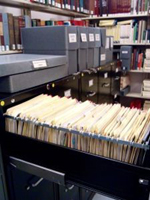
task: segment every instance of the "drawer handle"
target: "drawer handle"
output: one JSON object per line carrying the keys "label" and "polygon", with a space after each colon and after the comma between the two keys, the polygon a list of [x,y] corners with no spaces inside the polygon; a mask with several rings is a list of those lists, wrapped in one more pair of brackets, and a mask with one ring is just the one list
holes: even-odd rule
{"label": "drawer handle", "polygon": [[35,188],[36,187],[45,179],[41,178],[37,181],[37,182],[30,185],[28,185],[26,189],[29,190],[31,189],[31,187]]}
{"label": "drawer handle", "polygon": [[110,84],[109,83],[106,83],[102,84],[102,87],[106,87],[106,88],[110,87]]}
{"label": "drawer handle", "polygon": [[97,69],[95,68],[91,68],[91,72],[92,71],[95,73],[97,73]]}
{"label": "drawer handle", "polygon": [[86,73],[91,74],[91,71],[89,70],[84,70],[83,73]]}
{"label": "drawer handle", "polygon": [[76,72],[78,73],[75,73],[72,75],[76,76],[80,75],[80,72]]}
{"label": "drawer handle", "polygon": [[88,92],[87,97],[92,97],[96,95],[96,92],[91,92],[93,93],[89,93]]}

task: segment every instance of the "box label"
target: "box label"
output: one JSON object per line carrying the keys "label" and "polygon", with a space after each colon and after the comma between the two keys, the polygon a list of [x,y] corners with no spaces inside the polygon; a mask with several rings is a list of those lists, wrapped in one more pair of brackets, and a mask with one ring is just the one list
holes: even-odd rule
{"label": "box label", "polygon": [[89,87],[92,87],[94,84],[94,80],[93,79],[89,81]]}
{"label": "box label", "polygon": [[89,34],[89,40],[90,42],[94,42],[94,34]]}
{"label": "box label", "polygon": [[85,33],[81,33],[81,41],[83,42],[87,42],[87,35]]}
{"label": "box label", "polygon": [[66,90],[64,93],[64,96],[67,97],[71,97],[71,89],[68,89],[70,90]]}
{"label": "box label", "polygon": [[34,61],[32,62],[33,64],[34,69],[43,68],[47,67],[47,63],[46,60],[40,60],[38,61]]}
{"label": "box label", "polygon": [[128,51],[122,51],[122,54],[128,54]]}
{"label": "box label", "polygon": [[106,54],[101,54],[101,61],[105,61],[106,59]]}
{"label": "box label", "polygon": [[95,39],[96,41],[100,41],[100,34],[95,34]]}
{"label": "box label", "polygon": [[76,43],[77,41],[77,35],[75,34],[71,34],[70,32],[69,37],[69,43]]}

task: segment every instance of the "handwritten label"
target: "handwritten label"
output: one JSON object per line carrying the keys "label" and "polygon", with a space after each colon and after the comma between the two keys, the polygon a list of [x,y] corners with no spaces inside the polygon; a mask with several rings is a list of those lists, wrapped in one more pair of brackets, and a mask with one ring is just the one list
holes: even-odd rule
{"label": "handwritten label", "polygon": [[90,42],[94,42],[94,34],[89,34],[89,40]]}
{"label": "handwritten label", "polygon": [[100,41],[100,34],[95,34],[95,39],[96,41]]}
{"label": "handwritten label", "polygon": [[81,33],[81,41],[83,42],[87,42],[87,35],[85,33]]}
{"label": "handwritten label", "polygon": [[108,73],[105,73],[104,76],[104,78],[108,78]]}
{"label": "handwritten label", "polygon": [[94,84],[94,80],[93,79],[89,81],[89,87],[92,87]]}
{"label": "handwritten label", "polygon": [[75,34],[71,34],[70,32],[69,37],[69,43],[76,43],[77,41],[77,35]]}

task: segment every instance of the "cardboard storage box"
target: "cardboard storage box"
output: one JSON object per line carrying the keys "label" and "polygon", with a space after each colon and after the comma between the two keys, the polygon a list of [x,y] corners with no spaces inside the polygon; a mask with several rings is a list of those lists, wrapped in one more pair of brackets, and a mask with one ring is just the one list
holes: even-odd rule
{"label": "cardboard storage box", "polygon": [[66,56],[53,56],[43,55],[19,54],[17,55],[10,55],[0,56],[0,92],[8,93],[12,93],[20,91],[40,85],[59,79],[63,78],[63,77],[67,76],[68,72],[67,60]]}

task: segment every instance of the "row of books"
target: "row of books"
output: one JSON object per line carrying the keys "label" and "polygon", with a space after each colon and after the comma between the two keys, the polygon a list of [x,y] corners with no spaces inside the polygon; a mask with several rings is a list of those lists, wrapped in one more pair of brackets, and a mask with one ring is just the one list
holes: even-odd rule
{"label": "row of books", "polygon": [[112,1],[106,0],[96,0],[97,5],[99,5],[99,7],[97,15],[102,15],[100,16],[107,15],[116,15],[121,13],[134,14],[146,14],[148,13],[148,9],[150,5],[150,0],[110,0]]}
{"label": "row of books", "polygon": [[22,49],[21,36],[21,28],[27,27],[44,26],[63,25],[70,25],[81,26],[85,26],[85,25],[84,21],[80,20],[74,20],[62,21],[46,20],[46,21],[38,19],[31,19],[28,15],[16,17],[9,13],[0,13],[0,51],[20,50]]}
{"label": "row of books", "polygon": [[142,91],[142,96],[150,98],[150,80],[149,79],[145,79],[143,82]]}
{"label": "row of books", "polygon": [[27,27],[31,27],[31,20],[29,16],[23,16],[15,17],[11,14],[7,13],[0,13],[0,51],[5,51],[14,50],[18,49],[18,50],[22,49],[21,40],[21,28]]}
{"label": "row of books", "polygon": [[144,66],[143,68],[146,70],[150,70],[150,49],[146,49],[145,55]]}
{"label": "row of books", "polygon": [[66,9],[74,11],[79,12],[85,13],[93,15],[94,13],[95,6],[94,3],[95,3],[94,0],[27,0],[30,2],[35,3],[35,2],[40,4],[44,4],[48,6],[50,5],[51,6],[57,7],[62,9]]}
{"label": "row of books", "polygon": [[32,27],[39,26],[53,26],[57,25],[62,26],[60,25],[65,25],[72,26],[70,25],[75,26],[85,26],[85,22],[82,20],[69,20],[65,21],[67,20],[63,21],[49,20],[44,21],[46,20],[37,19],[33,19],[31,21],[32,23]]}
{"label": "row of books", "polygon": [[145,50],[138,48],[134,48],[132,55],[131,68],[131,70],[140,70],[144,68],[145,53]]}
{"label": "row of books", "polygon": [[121,21],[117,22],[116,20],[107,21],[109,20],[100,22],[99,25],[101,27],[106,27],[107,31],[107,35],[109,36],[113,36],[114,37],[114,41],[118,43],[124,44],[133,43],[150,43],[150,30],[147,26],[147,22],[144,20],[133,20]]}
{"label": "row of books", "polygon": [[53,97],[46,95],[40,95],[30,100],[7,110],[6,115],[6,131],[52,143],[68,147],[110,158],[133,164],[137,164],[140,153],[140,147],[143,148],[143,146],[147,141],[149,137],[150,119],[150,111],[144,111],[137,109],[132,109],[123,107],[119,104],[111,105],[113,104],[105,104],[97,105],[89,101],[79,102],[75,99],[63,97],[61,98],[57,96]]}

